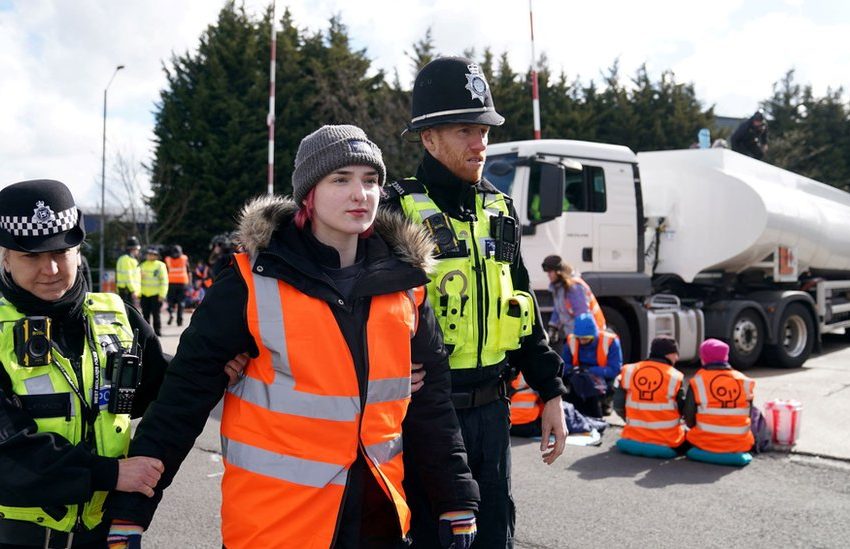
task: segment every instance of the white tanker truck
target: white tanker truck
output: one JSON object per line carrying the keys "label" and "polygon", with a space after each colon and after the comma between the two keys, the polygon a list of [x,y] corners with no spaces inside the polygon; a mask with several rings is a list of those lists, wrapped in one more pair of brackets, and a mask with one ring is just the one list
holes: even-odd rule
{"label": "white tanker truck", "polygon": [[819,347],[821,334],[850,328],[850,195],[835,188],[725,149],[699,149],[636,153],[622,146],[567,140],[540,140],[493,144],[489,147],[485,176],[513,198],[522,228],[522,254],[543,313],[552,310],[547,279],[540,266],[545,255],[557,254],[580,271],[597,296],[610,327],[620,335],[626,357],[635,360],[646,355],[649,341],[659,335],[671,335],[679,341],[682,361],[696,358],[699,344],[708,336],[730,343],[732,364],[744,370],[759,361],[775,367],[799,367]]}

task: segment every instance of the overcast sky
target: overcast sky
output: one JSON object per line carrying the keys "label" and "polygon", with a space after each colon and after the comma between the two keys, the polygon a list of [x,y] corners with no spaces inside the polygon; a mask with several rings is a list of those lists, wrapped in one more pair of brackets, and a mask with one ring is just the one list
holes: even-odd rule
{"label": "overcast sky", "polygon": [[[0,0],[0,187],[27,178],[57,178],[69,184],[82,205],[99,205],[104,88],[117,65],[125,65],[108,88],[107,185],[116,153],[136,162],[148,161],[152,153],[152,112],[165,81],[161,66],[174,52],[181,54],[195,49],[201,32],[215,20],[224,0]],[[750,115],[788,69],[795,68],[798,82],[813,85],[816,94],[850,84],[850,2],[836,0],[716,0],[701,3],[676,0],[611,1],[533,0],[537,54],[545,53],[554,72],[564,70],[570,78],[595,79],[618,58],[625,78],[645,61],[653,79],[671,68],[680,82],[692,82],[705,106],[715,105],[718,115],[741,117]],[[515,70],[524,70],[530,63],[528,0],[277,0],[279,14],[288,6],[300,28],[325,29],[330,16],[340,14],[356,48],[365,48],[375,67],[398,71],[406,84],[413,78],[405,52],[431,28],[438,53],[459,55],[465,48],[490,46],[497,55],[506,50]],[[267,0],[245,0],[250,13],[260,13]]]}

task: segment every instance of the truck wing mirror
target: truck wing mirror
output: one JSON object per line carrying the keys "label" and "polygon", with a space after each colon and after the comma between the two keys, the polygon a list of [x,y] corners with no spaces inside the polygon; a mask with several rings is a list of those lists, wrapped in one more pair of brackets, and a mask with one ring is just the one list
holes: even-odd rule
{"label": "truck wing mirror", "polygon": [[565,191],[565,166],[561,163],[556,164],[546,163],[540,163],[540,185],[539,189],[540,197],[540,214],[541,220],[553,219],[559,217],[563,210],[563,202]]}

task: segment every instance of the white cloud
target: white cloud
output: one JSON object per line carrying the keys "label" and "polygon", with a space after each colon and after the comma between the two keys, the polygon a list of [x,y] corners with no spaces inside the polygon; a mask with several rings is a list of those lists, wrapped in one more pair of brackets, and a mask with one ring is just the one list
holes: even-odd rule
{"label": "white cloud", "polygon": [[[99,200],[103,89],[117,64],[126,65],[109,87],[108,164],[116,151],[144,162],[150,158],[154,105],[165,82],[161,67],[174,54],[196,49],[200,34],[214,21],[224,1],[198,0],[13,0],[0,5],[0,185],[28,178],[51,176],[69,182],[81,203],[93,207]],[[826,21],[810,16],[811,4],[798,0],[775,2],[755,17],[753,5],[742,0],[717,0],[707,5],[670,0],[581,2],[534,0],[536,53],[546,55],[553,71],[595,80],[618,58],[624,80],[644,62],[654,78],[664,69],[673,69],[679,81],[692,81],[705,105],[717,104],[716,113],[744,117],[771,94],[771,84],[795,66],[799,83],[812,83],[816,94],[848,83],[850,52],[843,44],[850,32],[847,10],[835,10],[842,15]],[[490,0],[362,0],[356,3],[339,0],[278,0],[279,15],[288,4],[298,27],[324,31],[331,16],[338,14],[349,28],[353,46],[366,49],[375,66],[392,74],[396,68],[404,84],[413,80],[407,53],[430,26],[438,52],[455,55],[473,46],[480,55],[486,45],[497,55],[506,52],[514,69],[521,72],[530,65],[528,1],[494,2]],[[247,0],[248,13],[259,14],[269,2],[263,0]],[[817,8],[828,13],[830,2],[819,2]]]}

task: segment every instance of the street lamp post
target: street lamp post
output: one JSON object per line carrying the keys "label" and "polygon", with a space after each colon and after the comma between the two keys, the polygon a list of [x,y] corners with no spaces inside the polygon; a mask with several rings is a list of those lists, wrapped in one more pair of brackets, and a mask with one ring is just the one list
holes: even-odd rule
{"label": "street lamp post", "polygon": [[106,137],[107,101],[107,95],[108,89],[118,71],[124,69],[124,65],[118,65],[115,69],[103,93],[103,121],[102,144],[101,204],[100,213],[100,229],[99,264],[99,279],[98,290],[102,291],[105,269],[104,261],[105,239],[106,224],[105,215],[105,159]]}

